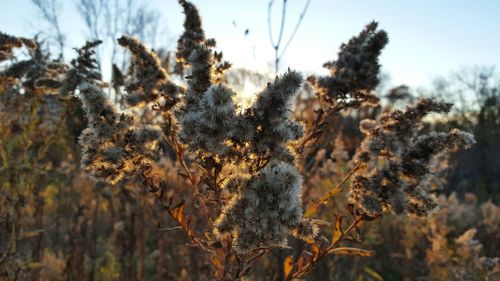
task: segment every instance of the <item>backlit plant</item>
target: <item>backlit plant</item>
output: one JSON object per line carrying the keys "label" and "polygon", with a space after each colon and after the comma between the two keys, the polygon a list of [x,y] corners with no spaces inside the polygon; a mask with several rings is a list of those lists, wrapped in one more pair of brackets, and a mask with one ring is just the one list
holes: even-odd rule
{"label": "backlit plant", "polygon": [[[91,42],[77,50],[78,56],[70,65],[54,62],[50,64],[34,54],[35,63],[14,64],[1,72],[2,99],[8,97],[17,84],[32,83],[35,95],[58,95],[64,100],[77,97],[85,114],[86,126],[79,138],[81,153],[81,166],[96,183],[124,191],[123,199],[128,197],[128,185],[139,187],[137,192],[149,192],[160,217],[167,214],[179,224],[173,230],[182,229],[191,245],[206,255],[211,266],[211,278],[222,280],[236,280],[247,274],[254,263],[278,248],[293,248],[299,253],[296,257],[288,256],[283,262],[284,280],[300,278],[312,270],[315,264],[327,255],[346,255],[371,256],[372,251],[343,245],[347,242],[360,240],[359,229],[362,224],[378,219],[386,213],[424,217],[435,211],[436,203],[426,184],[432,176],[429,167],[434,157],[455,149],[466,148],[474,143],[472,135],[455,129],[449,132],[422,132],[422,119],[432,113],[447,113],[452,105],[424,98],[402,110],[391,110],[361,121],[360,128],[364,138],[349,164],[350,170],[317,201],[303,201],[302,194],[308,187],[304,159],[323,159],[325,151],[316,149],[335,117],[350,111],[381,107],[375,89],[379,82],[380,66],[378,58],[389,37],[372,22],[357,36],[341,46],[337,59],[325,64],[330,73],[326,76],[304,78],[298,71],[288,70],[271,81],[259,92],[252,105],[245,109],[235,101],[236,92],[225,82],[224,73],[230,66],[215,49],[215,39],[206,39],[196,7],[185,0],[179,0],[186,16],[184,32],[178,41],[175,66],[171,69],[162,66],[160,56],[133,37],[123,36],[117,39],[119,44],[130,51],[131,60],[127,74],[122,74],[115,68],[114,86],[102,82],[92,50],[99,42]],[[305,124],[294,119],[293,100],[305,84],[314,90],[318,106],[311,121]],[[336,214],[334,221],[326,222],[315,218],[327,201],[349,180],[347,215]],[[0,61],[13,57],[12,49],[24,46],[32,52],[37,50],[33,41],[0,34]],[[110,99],[110,91],[123,96],[123,103],[117,104]],[[121,234],[125,226],[116,224],[114,231]],[[300,238],[301,244],[287,242],[290,237]],[[343,162],[351,158],[344,153]],[[331,239],[324,237],[331,232]]]}

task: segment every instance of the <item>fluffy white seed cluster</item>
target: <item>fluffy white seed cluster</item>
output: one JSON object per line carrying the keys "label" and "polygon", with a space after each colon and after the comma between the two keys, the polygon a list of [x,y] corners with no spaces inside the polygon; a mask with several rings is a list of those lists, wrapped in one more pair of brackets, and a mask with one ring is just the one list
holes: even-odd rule
{"label": "fluffy white seed cluster", "polygon": [[427,216],[436,206],[435,201],[429,193],[425,185],[420,184],[430,173],[429,168],[431,160],[434,156],[447,150],[459,148],[466,148],[474,143],[473,135],[454,129],[448,133],[438,132],[420,133],[421,121],[427,114],[434,112],[440,113],[449,111],[452,105],[423,99],[419,101],[414,107],[407,107],[406,111],[397,110],[383,114],[376,120],[365,120],[361,122],[360,129],[365,136],[358,151],[355,156],[355,161],[363,164],[367,167],[356,174],[352,182],[350,193],[350,201],[371,215],[378,215],[382,212],[392,212],[396,214],[407,214],[413,216]]}
{"label": "fluffy white seed cluster", "polygon": [[84,83],[79,86],[80,94],[79,96],[82,101],[82,106],[88,120],[88,126],[82,133],[79,140],[82,147],[82,164],[87,172],[97,179],[114,185],[126,176],[130,176],[138,174],[148,165],[152,162],[154,157],[153,148],[159,137],[159,131],[153,127],[149,127],[135,128],[132,116],[125,114],[119,114],[114,107],[105,96],[101,88],[91,83]]}
{"label": "fluffy white seed cluster", "polygon": [[194,49],[188,59],[191,67],[191,74],[187,78],[188,87],[184,96],[184,104],[181,109],[181,113],[185,113],[190,111],[194,111],[198,109],[199,102],[202,96],[205,92],[213,83],[213,58],[212,51],[207,46],[200,45]]}
{"label": "fluffy white seed cluster", "polygon": [[378,99],[372,92],[379,83],[379,73],[380,69],[379,58],[381,51],[389,41],[386,32],[382,30],[377,30],[378,25],[375,21],[366,26],[364,30],[357,36],[350,39],[348,43],[341,45],[337,60],[325,63],[324,66],[330,71],[330,75],[317,78],[311,77],[309,80],[318,92],[321,98],[327,102],[338,111],[348,108],[357,108],[363,103],[377,105]]}
{"label": "fluffy white seed cluster", "polygon": [[[221,74],[230,64],[221,63],[221,53],[211,52],[211,43],[187,31],[179,42],[178,61],[182,64],[188,49],[192,50],[187,58],[190,73],[187,79],[187,87],[182,104],[176,114],[180,127],[179,139],[204,159],[236,163],[249,161],[251,166],[255,164],[252,160],[269,164],[248,180],[239,177],[228,180],[224,189],[234,197],[224,207],[214,229],[219,238],[231,233],[235,240],[234,244],[238,251],[243,252],[262,246],[286,246],[286,236],[291,233],[298,237],[305,239],[316,236],[318,229],[312,220],[303,218],[303,212],[300,194],[301,186],[301,177],[296,168],[291,164],[295,158],[286,146],[289,141],[299,139],[303,134],[303,126],[291,119],[292,98],[302,85],[303,79],[299,73],[290,70],[272,82],[258,95],[254,104],[243,112],[238,112],[238,105],[234,103],[235,92],[221,83]],[[199,17],[192,11],[189,2],[181,1],[186,13],[186,24],[199,25]],[[193,17],[190,24],[189,15]]]}
{"label": "fluffy white seed cluster", "polygon": [[189,57],[192,53],[196,47],[206,40],[205,37],[204,30],[202,29],[202,25],[201,18],[197,9],[193,4],[188,1],[182,0],[177,1],[182,7],[185,15],[184,28],[184,32],[179,38],[177,42],[176,60],[177,60],[176,68],[176,72],[182,75],[184,72],[184,66],[188,63]]}
{"label": "fluffy white seed cluster", "polygon": [[188,87],[184,99],[184,104],[178,113],[178,119],[181,129],[179,136],[180,140],[189,145],[192,150],[199,150],[216,155],[222,156],[226,156],[234,152],[228,142],[236,133],[236,106],[233,100],[235,93],[227,87],[221,84],[213,85],[212,80],[212,73],[213,57],[210,49],[206,47],[197,47],[188,59],[191,65],[191,75],[188,81]]}
{"label": "fluffy white seed cluster", "polygon": [[[289,162],[292,162],[294,158],[291,152],[286,146],[289,141],[296,140],[303,136],[303,125],[291,119],[291,114],[292,98],[301,87],[303,80],[301,74],[295,71],[288,70],[283,76],[277,77],[275,81],[267,84],[267,87],[258,96],[251,108],[251,118],[243,118],[243,122],[248,121],[253,122],[254,134],[250,136],[251,147],[254,153]],[[248,124],[244,124],[240,127],[248,126]]]}
{"label": "fluffy white seed cluster", "polygon": [[[245,252],[260,247],[279,246],[283,247],[287,245],[287,235],[291,234],[303,240],[317,236],[318,229],[312,220],[304,218],[301,200],[301,177],[296,168],[284,162],[276,162],[268,165],[255,176],[243,184],[245,184],[224,208],[220,216],[215,222],[215,234],[220,237],[233,234],[235,247],[240,252]],[[238,180],[231,183],[244,183]]]}
{"label": "fluffy white seed cluster", "polygon": [[251,108],[242,113],[237,113],[237,106],[234,101],[235,93],[225,85],[213,83],[213,55],[210,49],[204,46],[198,46],[188,59],[191,66],[191,74],[188,78],[188,86],[184,98],[184,103],[177,115],[181,129],[179,136],[180,140],[189,145],[192,150],[202,149],[206,152],[220,156],[227,156],[236,155],[243,147],[247,147],[247,152],[264,158],[281,160],[289,162],[293,161],[293,155],[286,146],[289,141],[299,139],[303,134],[303,125],[291,119],[291,100],[301,86],[303,80],[300,74],[294,71],[288,71],[273,82],[268,83],[267,87],[260,93]]}
{"label": "fluffy white seed cluster", "polygon": [[169,76],[166,70],[161,67],[160,60],[156,53],[147,49],[142,42],[130,36],[123,36],[118,39],[118,43],[129,50],[132,55],[132,61],[129,70],[128,76],[125,82],[125,88],[128,93],[126,97],[128,104],[134,106],[142,103],[146,103],[156,101],[161,97],[164,99],[164,103],[168,108],[174,105],[178,99],[177,95],[182,90],[169,80]]}
{"label": "fluffy white seed cluster", "polygon": [[229,155],[231,152],[231,147],[227,144],[226,140],[231,139],[235,133],[235,123],[236,109],[233,100],[235,93],[228,88],[222,85],[210,86],[199,102],[199,111],[189,111],[178,120],[184,125],[180,137],[184,142],[189,143],[192,147],[196,147],[210,152],[216,155]]}
{"label": "fluffy white seed cluster", "polygon": [[60,88],[60,94],[64,96],[67,95],[72,95],[80,84],[87,82],[99,85],[103,83],[101,73],[100,74],[98,63],[94,56],[95,54],[95,47],[102,43],[99,39],[95,41],[87,42],[82,48],[75,49],[78,55],[76,58],[71,61],[71,68],[67,72]]}

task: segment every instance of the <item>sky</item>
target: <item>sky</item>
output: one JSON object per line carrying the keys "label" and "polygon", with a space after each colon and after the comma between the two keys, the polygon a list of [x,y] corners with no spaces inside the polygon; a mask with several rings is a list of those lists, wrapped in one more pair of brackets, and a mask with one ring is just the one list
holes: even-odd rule
{"label": "sky", "polygon": [[[394,86],[402,84],[417,87],[428,85],[435,77],[470,66],[492,66],[500,64],[500,1],[492,0],[412,0],[356,0],[311,0],[308,10],[300,27],[283,58],[280,73],[289,67],[306,73],[326,74],[326,70],[321,67],[324,62],[335,59],[339,46],[361,31],[366,23],[376,20],[380,27],[388,32],[389,42],[380,59],[384,73],[389,74],[389,85]],[[193,0],[201,14],[206,35],[217,40],[217,49],[223,51],[224,57],[236,66],[262,71],[272,69],[274,52],[269,39],[267,20],[267,0]],[[15,35],[30,37],[46,27],[40,23],[35,9],[29,0],[0,0],[0,6],[3,12],[0,18],[0,31]],[[175,49],[175,42],[182,30],[183,14],[176,0],[149,0],[148,5],[161,13],[160,28],[163,40],[159,44]],[[83,22],[77,11],[74,0],[60,0],[62,4],[61,15],[62,28],[67,37],[67,54],[71,54],[71,47],[81,46],[87,37]],[[284,36],[285,43],[293,29],[307,0],[288,0]],[[281,1],[275,1],[272,17],[274,37],[277,37],[278,22],[280,18]],[[250,32],[245,36],[246,28]]]}

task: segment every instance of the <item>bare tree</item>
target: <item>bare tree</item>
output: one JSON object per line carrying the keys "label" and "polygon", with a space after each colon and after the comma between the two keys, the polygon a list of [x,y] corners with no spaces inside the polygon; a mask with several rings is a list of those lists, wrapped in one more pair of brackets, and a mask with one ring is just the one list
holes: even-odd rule
{"label": "bare tree", "polygon": [[[158,32],[158,26],[160,15],[158,12],[146,5],[145,1],[139,0],[111,0],[107,1],[101,0],[77,0],[77,8],[85,23],[91,39],[100,39],[111,46],[111,62],[115,63],[120,66],[121,70],[125,69],[127,65],[126,53],[122,50],[120,58],[118,55],[119,49],[117,45],[116,40],[119,36],[125,34],[134,36],[142,41],[154,46]],[[97,50],[98,59],[100,62],[99,50]]]}
{"label": "bare tree", "polygon": [[65,37],[60,28],[59,15],[58,11],[61,9],[61,3],[57,0],[30,0],[37,9],[40,14],[42,19],[47,23],[51,29],[50,33],[48,35],[51,40],[55,41],[58,46],[59,52],[59,58],[63,59],[64,57]]}
{"label": "bare tree", "polygon": [[279,32],[278,36],[277,41],[274,41],[272,29],[271,14],[273,5],[276,0],[270,0],[268,4],[268,24],[269,38],[272,46],[275,52],[275,62],[274,60],[275,68],[275,74],[277,74],[279,69],[279,63],[290,44],[297,32],[301,24],[309,6],[311,0],[307,0],[305,5],[293,30],[290,36],[283,47],[281,49],[285,24],[287,0],[283,0],[282,11]]}
{"label": "bare tree", "polygon": [[497,74],[493,66],[474,66],[472,67],[464,67],[447,75],[436,77],[433,81],[430,89],[421,89],[420,95],[436,97],[449,101],[453,101],[455,105],[453,111],[461,116],[462,120],[467,120],[468,123],[472,123],[475,120],[469,120],[471,117],[471,113],[479,110],[484,101],[490,98],[492,94],[489,89],[494,89],[500,82]]}
{"label": "bare tree", "polygon": [[[111,61],[120,65],[122,70],[126,68],[126,51],[118,48],[115,39],[124,34],[135,36],[142,41],[147,43],[155,48],[158,31],[160,14],[146,5],[143,1],[125,0],[127,1],[112,0],[105,3],[104,8],[104,15],[106,19],[104,29],[106,33],[105,37],[111,42]],[[121,57],[118,59],[118,52],[121,51]]]}
{"label": "bare tree", "polygon": [[478,195],[480,201],[491,199],[494,202],[500,200],[500,196],[496,195],[500,184],[500,175],[497,170],[500,165],[500,148],[500,102],[500,73],[492,66],[474,66],[470,67],[463,67],[446,76],[441,77],[435,81],[432,88],[425,93],[429,96],[441,98],[448,101],[453,101],[457,105],[452,118],[445,123],[449,127],[453,126],[473,132],[477,143],[468,151],[455,153],[450,160],[450,169],[447,177],[448,182],[444,189],[446,193],[456,192],[463,195],[468,192],[473,192]]}
{"label": "bare tree", "polygon": [[[103,25],[106,21],[101,22],[101,18],[103,14],[104,6],[109,2],[102,0],[77,0],[77,8],[88,30],[90,39],[93,40],[102,40],[104,37],[102,33]],[[100,68],[101,62],[101,46],[96,47],[96,55],[97,61]]]}

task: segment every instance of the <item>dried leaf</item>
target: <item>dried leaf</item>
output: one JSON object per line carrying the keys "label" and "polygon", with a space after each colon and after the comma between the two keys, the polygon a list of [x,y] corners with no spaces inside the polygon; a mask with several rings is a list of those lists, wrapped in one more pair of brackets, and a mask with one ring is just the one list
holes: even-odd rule
{"label": "dried leaf", "polygon": [[182,203],[181,204],[171,210],[170,212],[173,218],[177,220],[179,223],[183,224],[183,212],[185,205],[186,204]]}
{"label": "dried leaf", "polygon": [[212,263],[216,268],[220,268],[222,266],[222,262],[220,258],[218,257],[213,257],[212,259]]}
{"label": "dried leaf", "polygon": [[17,238],[20,239],[18,240],[25,239],[36,237],[45,232],[45,229],[37,229],[39,230],[27,231],[29,232],[24,232],[21,237]]}
{"label": "dried leaf", "polygon": [[293,269],[293,257],[288,255],[284,261],[283,265],[284,271],[284,279],[288,279],[287,278],[291,273]]}
{"label": "dried leaf", "polygon": [[310,246],[310,250],[311,250],[314,256],[314,259],[317,259],[318,258],[320,253],[320,249],[315,245],[314,244]]}
{"label": "dried leaf", "polygon": [[214,257],[210,260],[212,260],[212,263],[216,270],[216,274],[220,279],[224,274],[224,269],[223,264],[221,258],[217,257]]}
{"label": "dried leaf", "polygon": [[309,217],[315,213],[316,213],[318,208],[318,204],[313,204],[309,206],[308,207],[304,214],[305,217]]}
{"label": "dried leaf", "polygon": [[329,199],[342,190],[341,186],[340,185],[336,185],[338,186],[333,187],[329,192],[320,199],[318,203],[313,204],[310,206],[309,206],[304,215],[305,217],[309,217],[316,213],[321,206],[329,200],[327,199]]}
{"label": "dried leaf", "polygon": [[368,267],[364,268],[364,271],[373,278],[378,281],[382,281],[384,280],[382,276],[380,274]]}
{"label": "dried leaf", "polygon": [[348,247],[338,247],[340,248],[336,248],[329,250],[328,254],[343,255],[361,256],[365,257],[372,256],[374,253],[374,251],[356,248]]}
{"label": "dried leaf", "polygon": [[338,242],[342,236],[343,235],[342,224],[343,216],[339,215],[336,215],[335,224],[332,236],[332,244],[334,244]]}
{"label": "dried leaf", "polygon": [[30,262],[25,265],[31,270],[39,269],[43,267],[43,264],[39,262]]}

